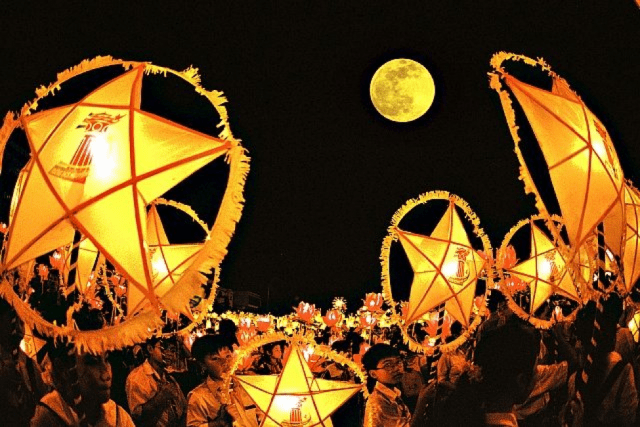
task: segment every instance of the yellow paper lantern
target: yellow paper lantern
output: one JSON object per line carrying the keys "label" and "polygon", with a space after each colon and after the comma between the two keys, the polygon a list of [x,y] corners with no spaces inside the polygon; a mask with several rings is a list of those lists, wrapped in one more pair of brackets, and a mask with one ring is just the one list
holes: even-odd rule
{"label": "yellow paper lantern", "polygon": [[[566,228],[570,246],[560,248],[568,261],[572,263],[580,249],[591,236],[598,225],[604,224],[605,244],[614,255],[622,256],[625,227],[625,212],[623,203],[624,177],[614,146],[604,125],[587,107],[577,94],[570,89],[566,81],[553,72],[544,61],[502,52],[493,56],[491,63],[496,72],[492,74],[491,85],[499,94],[516,147],[516,151],[521,167],[521,178],[525,183],[525,191],[535,194],[538,210],[550,220],[550,214],[532,178],[523,155],[518,146],[520,139],[517,133],[515,115],[509,94],[502,89],[502,81],[506,84],[522,108],[532,128],[546,162],[551,180]],[[506,60],[522,61],[531,66],[539,66],[551,76],[554,84],[550,92],[524,83],[507,73],[501,64]],[[553,237],[560,237],[557,230]]]}
{"label": "yellow paper lantern", "polygon": [[[529,227],[530,241],[530,253],[529,258],[503,270],[511,276],[519,279],[529,287],[531,295],[531,302],[528,315],[532,315],[552,294],[558,294],[578,302],[581,301],[577,288],[567,266],[567,263],[554,243],[534,221],[542,218],[538,216],[521,221],[508,233],[500,248],[503,253],[509,245],[514,234],[525,226]],[[504,293],[509,296],[508,290]]]}
{"label": "yellow paper lantern", "polygon": [[[1,268],[2,272],[14,269],[36,257],[73,242],[75,229],[80,231],[89,245],[101,253],[128,281],[131,300],[135,291],[152,309],[115,328],[89,333],[58,327],[45,321],[13,293],[12,284],[5,280],[0,286],[0,293],[13,304],[21,318],[48,335],[73,335],[80,344],[94,351],[121,347],[145,339],[160,325],[158,308],[191,316],[190,299],[202,292],[201,285],[208,280],[204,274],[219,266],[242,210],[242,192],[249,163],[243,149],[230,131],[226,109],[222,105],[226,100],[220,92],[206,90],[200,86],[197,70],[192,68],[180,72],[142,62],[128,62],[105,57],[98,57],[59,74],[58,81],[37,90],[38,98],[23,108],[18,122],[26,133],[32,156],[21,174],[12,203],[10,228]],[[223,155],[230,164],[230,176],[215,224],[206,241],[195,254],[192,250],[186,257],[190,259],[176,283],[160,297],[157,292],[147,227],[146,206],[200,168]],[[218,137],[203,134],[141,109],[141,90],[145,74],[172,74],[193,85],[196,91],[207,98],[219,113],[223,130]],[[59,89],[66,80],[85,72],[112,65],[121,65],[127,71],[87,95],[76,103],[33,113],[39,100]],[[15,120],[6,120],[0,135],[3,148],[8,136],[6,130],[15,128]],[[174,269],[173,262],[162,256],[167,272]],[[86,269],[81,266],[81,274],[87,274]]]}
{"label": "yellow paper lantern", "polygon": [[278,375],[239,375],[235,377],[238,383],[246,392],[264,414],[264,418],[260,426],[281,426],[285,427],[302,426],[308,427],[319,426],[332,426],[330,418],[331,414],[354,395],[362,389],[362,385],[346,382],[320,379],[314,377],[305,359],[299,344],[293,343],[290,352],[285,360],[282,372]]}

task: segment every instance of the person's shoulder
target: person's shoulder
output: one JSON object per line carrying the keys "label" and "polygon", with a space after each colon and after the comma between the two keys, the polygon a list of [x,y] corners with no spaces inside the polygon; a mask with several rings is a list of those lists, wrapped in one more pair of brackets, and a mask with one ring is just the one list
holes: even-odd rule
{"label": "person's shoulder", "polygon": [[198,399],[202,397],[205,394],[209,392],[206,382],[202,382],[192,390],[188,393],[187,398],[190,402],[193,399]]}

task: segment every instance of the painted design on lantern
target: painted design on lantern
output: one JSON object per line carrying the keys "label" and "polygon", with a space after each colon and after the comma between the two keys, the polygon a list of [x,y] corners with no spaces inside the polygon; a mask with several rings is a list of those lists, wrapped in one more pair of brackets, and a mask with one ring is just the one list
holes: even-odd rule
{"label": "painted design on lantern", "polygon": [[472,253],[468,248],[458,247],[455,252],[456,260],[452,262],[451,260],[447,265],[445,273],[448,279],[451,284],[460,286],[464,284],[470,275],[471,271],[467,257]]}
{"label": "painted design on lantern", "polygon": [[557,252],[552,250],[544,255],[547,266],[546,266],[549,270],[549,276],[548,281],[552,284],[554,284],[562,278],[562,269],[558,268],[555,260]]}
{"label": "painted design on lantern", "polygon": [[299,427],[307,425],[311,422],[311,416],[307,414],[303,413],[302,409],[303,403],[307,400],[306,397],[300,397],[290,396],[292,397],[286,396],[290,399],[295,399],[296,401],[291,408],[289,414],[289,420],[283,420],[282,425],[286,427]]}
{"label": "painted design on lantern", "polygon": [[126,114],[114,116],[105,112],[102,113],[90,113],[77,128],[85,128],[85,133],[76,150],[71,159],[70,163],[60,162],[51,169],[50,174],[66,180],[84,184],[90,171],[91,165],[94,158],[99,158],[106,154],[108,148],[106,138],[106,133],[111,125],[120,121]]}
{"label": "painted design on lantern", "polygon": [[[594,151],[600,156],[602,161],[609,171],[613,174],[615,179],[619,179],[619,172],[617,166],[617,160],[610,141],[608,141],[608,135],[606,129],[597,121],[593,119],[593,122],[597,132],[600,136],[602,138],[602,146],[598,142],[594,143],[593,146]],[[605,152],[601,150],[603,145]]]}

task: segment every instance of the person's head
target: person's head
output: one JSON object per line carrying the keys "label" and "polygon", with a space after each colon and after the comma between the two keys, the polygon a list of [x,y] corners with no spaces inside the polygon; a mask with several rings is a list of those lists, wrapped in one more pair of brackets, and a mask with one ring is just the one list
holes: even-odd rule
{"label": "person's head", "polygon": [[275,342],[277,343],[271,343],[264,346],[264,351],[266,355],[273,359],[279,360],[282,359],[283,355],[283,351],[282,346],[280,342]]}
{"label": "person's head", "polygon": [[192,346],[192,355],[199,363],[207,373],[210,378],[217,380],[222,379],[223,375],[229,371],[233,358],[233,354],[227,345],[225,338],[220,335],[205,335],[196,339]]}
{"label": "person's head", "polygon": [[148,359],[151,364],[157,367],[165,367],[164,347],[163,340],[159,337],[155,336],[147,340],[146,345],[146,350],[148,355]]}
{"label": "person's head", "polygon": [[[399,351],[395,348],[387,344],[375,344],[362,356],[362,363],[370,378],[387,386],[393,386],[401,382],[404,371],[404,365],[401,357]],[[374,385],[370,383],[369,386]]]}
{"label": "person's head", "polygon": [[496,289],[492,289],[486,301],[486,305],[488,309],[489,309],[491,313],[495,313],[498,309],[506,300],[505,296],[500,291]]}
{"label": "person's head", "polygon": [[451,342],[456,339],[461,335],[462,331],[462,324],[458,321],[456,320],[451,324],[450,329],[450,334],[447,338],[446,341],[447,343]]}
{"label": "person's head", "polygon": [[71,389],[74,379],[70,374],[74,364],[76,365],[79,390],[83,402],[87,405],[106,403],[110,398],[112,378],[111,366],[105,353],[95,355],[88,353],[77,354],[70,346],[60,344],[57,346],[53,346],[49,352],[49,357],[51,361],[51,375],[54,386],[66,399],[73,400],[73,394]]}
{"label": "person's head", "polygon": [[230,319],[221,319],[218,325],[218,330],[219,334],[224,335],[231,335],[235,336],[235,335],[237,331],[237,327],[235,323]]}
{"label": "person's head", "polygon": [[[616,332],[617,322],[621,315],[622,311],[622,300],[616,295],[612,295],[602,302],[603,313],[599,316],[599,328],[596,332],[597,352],[598,355],[605,355],[615,350]],[[581,342],[584,349],[589,349],[592,337],[594,334],[594,322],[596,315],[596,303],[590,300],[578,313],[575,324],[577,339]]]}
{"label": "person's head", "polygon": [[532,328],[522,322],[513,315],[504,325],[487,333],[478,344],[475,353],[475,362],[482,370],[483,385],[486,399],[504,402],[512,399],[511,405],[525,400],[529,390],[528,388],[533,377],[536,360],[539,353],[540,338]]}

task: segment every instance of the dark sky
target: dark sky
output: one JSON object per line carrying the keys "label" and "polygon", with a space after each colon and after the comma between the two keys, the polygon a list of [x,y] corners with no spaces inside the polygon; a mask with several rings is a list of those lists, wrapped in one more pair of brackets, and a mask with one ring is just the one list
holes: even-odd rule
{"label": "dark sky", "polygon": [[[266,298],[269,286],[272,306],[290,307],[295,296],[326,306],[336,294],[351,300],[380,289],[380,246],[393,213],[408,199],[430,190],[449,190],[470,202],[495,247],[515,222],[534,213],[532,198],[524,195],[512,142],[497,95],[488,86],[489,61],[493,53],[503,50],[543,58],[573,87],[609,130],[627,177],[640,184],[640,113],[640,11],[633,0],[461,1],[245,1],[206,1],[190,2],[100,2],[70,1],[48,6],[37,2],[4,2],[0,9],[1,52],[0,111],[18,110],[25,101],[33,99],[35,87],[55,80],[55,73],[93,56],[109,54],[122,59],[145,60],[176,69],[199,66],[204,87],[226,92],[233,131],[251,153],[251,171],[246,184],[246,206],[222,269],[222,284],[235,289],[254,290]],[[378,66],[395,57],[411,58],[424,64],[434,76],[437,91],[434,106],[425,116],[411,124],[393,124],[377,115],[368,97],[369,81]]]}

